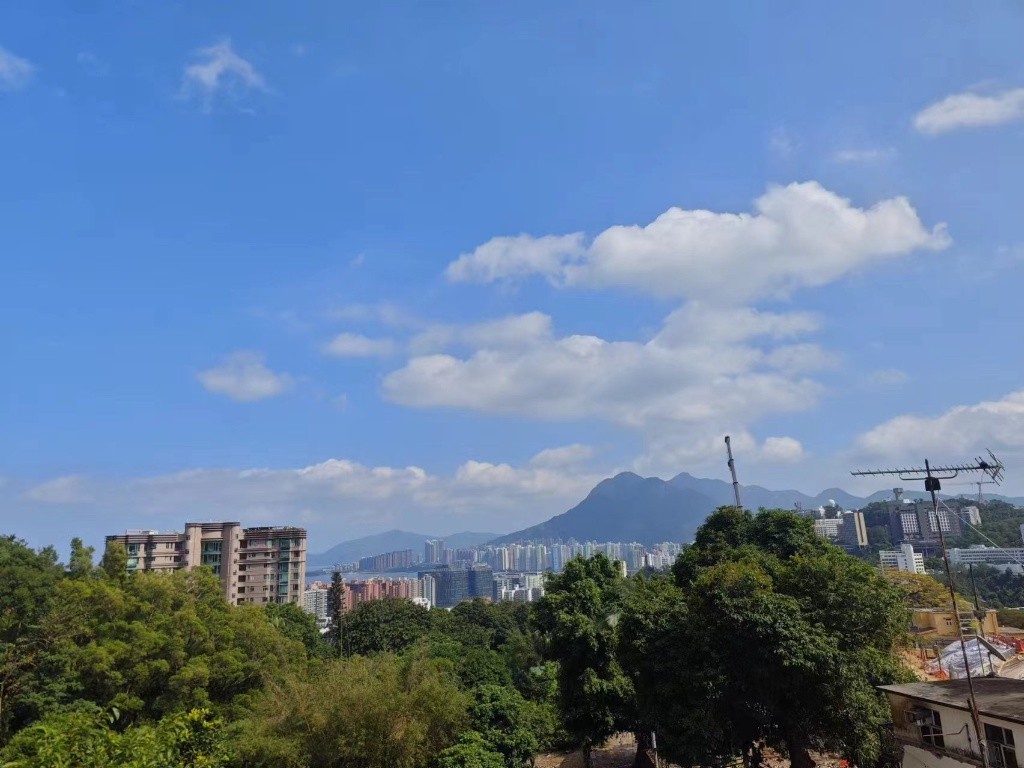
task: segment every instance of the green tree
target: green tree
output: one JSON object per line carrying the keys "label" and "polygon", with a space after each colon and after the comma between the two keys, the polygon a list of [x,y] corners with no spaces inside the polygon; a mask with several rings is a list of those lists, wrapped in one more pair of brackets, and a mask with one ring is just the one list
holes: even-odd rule
{"label": "green tree", "polygon": [[124,545],[120,542],[115,541],[107,544],[101,563],[101,567],[108,579],[117,583],[123,583],[127,577],[127,568],[128,558],[127,551]]}
{"label": "green tree", "polygon": [[81,538],[76,537],[71,540],[68,574],[70,578],[84,578],[93,575],[94,569],[93,556],[95,551],[95,547],[86,547]]}
{"label": "green tree", "polygon": [[315,616],[307,612],[293,602],[286,604],[267,604],[263,609],[267,615],[269,622],[273,626],[286,637],[302,643],[311,658],[322,658],[331,654],[331,647],[322,636]]}
{"label": "green tree", "polygon": [[8,735],[33,717],[38,707],[34,702],[39,696],[40,679],[36,673],[47,644],[47,637],[58,628],[44,621],[64,574],[53,547],[34,552],[20,540],[10,537],[0,537],[0,649],[0,744],[4,743]]}
{"label": "green tree", "polygon": [[[896,652],[905,638],[908,617],[902,594],[875,569],[815,537],[810,521],[785,511],[764,511],[756,516],[727,507],[716,512],[675,566],[676,590],[661,581],[635,591],[625,611],[622,657],[636,688],[639,714],[660,734],[667,756],[687,763],[713,763],[744,752],[753,759],[752,745],[763,740],[788,752],[795,768],[812,765],[809,750],[838,751],[860,764],[872,763],[880,754],[883,725],[889,717],[886,701],[874,690],[877,685],[910,679]],[[672,651],[672,642],[686,652]],[[658,702],[672,702],[659,710]]]}
{"label": "green tree", "polygon": [[501,754],[493,750],[484,737],[475,731],[470,731],[462,735],[457,743],[439,753],[432,768],[506,768],[505,760]]}
{"label": "green tree", "polygon": [[121,584],[105,579],[64,579],[57,585],[49,612],[40,620],[50,633],[34,674],[44,687],[37,697],[36,716],[77,701],[90,702],[102,708],[118,708],[125,724],[154,719],[183,709],[208,708],[220,715],[244,706],[245,697],[262,688],[264,676],[305,657],[302,647],[275,630],[262,610],[252,606],[231,607],[223,599],[219,580],[206,569],[169,574],[139,573]]}
{"label": "green tree", "polygon": [[632,685],[617,662],[615,623],[624,593],[624,583],[616,568],[602,553],[590,559],[576,558],[567,563],[562,573],[548,577],[545,596],[536,604],[535,622],[545,638],[549,657],[558,662],[559,702],[565,727],[576,745],[582,748],[586,765],[591,766],[591,749],[629,722],[632,700]]}
{"label": "green tree", "polygon": [[524,768],[530,764],[538,748],[538,742],[531,729],[526,710],[526,702],[514,688],[495,685],[483,685],[473,691],[473,700],[469,709],[471,722],[475,731],[480,733],[490,748],[502,755],[506,768]]}
{"label": "green tree", "polygon": [[406,599],[389,598],[362,603],[342,617],[340,628],[344,653],[364,655],[389,652],[400,652],[413,646],[431,630],[431,616],[427,609]]}
{"label": "green tree", "polygon": [[426,768],[434,757],[455,743],[467,725],[467,697],[437,663],[421,657],[401,659],[387,653],[370,657],[353,657],[325,662],[308,671],[292,671],[270,685],[255,703],[254,715],[240,726],[235,734],[240,763],[248,768]]}
{"label": "green tree", "polygon": [[223,723],[202,709],[168,716],[155,724],[131,727],[121,732],[115,729],[117,716],[99,711],[79,711],[52,715],[19,733],[7,748],[0,753],[0,765],[4,768],[221,768],[228,765],[230,755],[223,736]]}

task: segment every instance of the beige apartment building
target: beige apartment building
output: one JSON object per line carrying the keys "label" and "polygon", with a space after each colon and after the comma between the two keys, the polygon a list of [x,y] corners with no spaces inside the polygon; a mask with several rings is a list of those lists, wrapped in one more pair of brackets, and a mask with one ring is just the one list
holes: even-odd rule
{"label": "beige apartment building", "polygon": [[127,549],[129,571],[170,571],[208,565],[221,580],[225,599],[232,604],[302,603],[306,576],[306,530],[293,527],[258,527],[242,528],[239,522],[186,523],[184,533],[130,530],[124,534],[107,536],[106,543],[119,542]]}

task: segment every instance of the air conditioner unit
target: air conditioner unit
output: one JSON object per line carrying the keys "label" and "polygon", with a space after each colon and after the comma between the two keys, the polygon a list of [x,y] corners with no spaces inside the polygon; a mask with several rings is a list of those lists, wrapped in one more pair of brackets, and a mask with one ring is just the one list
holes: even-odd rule
{"label": "air conditioner unit", "polygon": [[931,710],[917,708],[913,708],[906,711],[905,714],[907,723],[913,725],[921,725],[930,724],[933,722]]}

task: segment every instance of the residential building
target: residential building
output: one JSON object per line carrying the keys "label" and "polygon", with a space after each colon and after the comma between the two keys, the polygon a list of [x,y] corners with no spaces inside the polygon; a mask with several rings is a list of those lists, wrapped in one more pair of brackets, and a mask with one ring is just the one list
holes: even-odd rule
{"label": "residential building", "polygon": [[171,571],[183,568],[185,544],[180,533],[174,532],[163,533],[153,530],[127,530],[125,534],[105,537],[108,544],[116,540],[125,547],[128,559],[127,568],[129,572],[140,571]]}
{"label": "residential building", "polygon": [[[930,634],[940,637],[957,637],[957,625],[958,617],[952,610],[940,608],[916,608],[912,610],[911,629],[915,636]],[[993,609],[987,609],[979,622],[971,611],[966,619],[974,629],[975,621],[978,630],[988,638],[999,634],[998,619],[997,612]],[[965,620],[965,616],[961,616],[959,620]]]}
{"label": "residential building", "polygon": [[233,604],[303,603],[306,572],[306,530],[293,527],[261,527],[243,528],[239,522],[186,523],[184,533],[163,533],[137,530],[106,537],[107,546],[116,541],[124,545],[128,554],[128,571],[168,571],[208,566],[220,579],[225,600]]}
{"label": "residential building", "polygon": [[901,544],[899,550],[879,551],[882,570],[896,570],[911,573],[925,573],[924,558],[922,553],[915,552],[913,545],[908,542]]}
{"label": "residential building", "polygon": [[441,539],[433,539],[425,541],[424,546],[424,563],[429,564],[440,564],[444,562],[445,558],[445,541]]}
{"label": "residential building", "polygon": [[947,551],[951,565],[985,564],[995,566],[1006,565],[1014,565],[1019,566],[1024,563],[1024,548],[1005,548],[976,545],[967,548],[954,548]]}
{"label": "residential building", "polygon": [[329,611],[328,595],[329,591],[328,588],[312,587],[304,591],[303,598],[303,607],[305,611],[315,616],[321,622],[327,619]]}
{"label": "residential building", "polygon": [[988,765],[992,768],[1017,768],[1016,745],[1024,743],[1024,680],[996,677],[980,677],[972,681],[982,733],[980,738],[968,705],[970,690],[966,679],[913,683],[879,687],[888,697],[891,710],[894,736],[904,746],[903,763],[904,768],[975,768],[982,765],[981,742],[985,742]]}

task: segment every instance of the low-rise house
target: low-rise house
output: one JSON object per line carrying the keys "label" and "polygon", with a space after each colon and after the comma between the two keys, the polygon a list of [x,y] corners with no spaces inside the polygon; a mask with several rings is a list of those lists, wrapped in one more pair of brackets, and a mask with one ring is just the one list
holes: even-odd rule
{"label": "low-rise house", "polygon": [[[892,712],[894,735],[904,747],[903,768],[959,768],[983,766],[980,743],[970,710],[968,681],[964,679],[931,682],[921,682],[880,687],[888,698]],[[980,722],[988,758],[990,768],[1018,768],[1016,746],[1024,744],[1024,681],[1004,678],[986,677],[973,680]]]}

